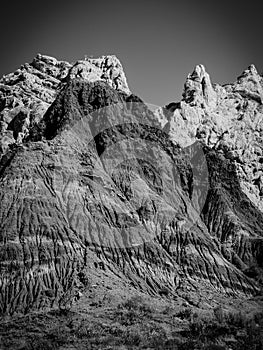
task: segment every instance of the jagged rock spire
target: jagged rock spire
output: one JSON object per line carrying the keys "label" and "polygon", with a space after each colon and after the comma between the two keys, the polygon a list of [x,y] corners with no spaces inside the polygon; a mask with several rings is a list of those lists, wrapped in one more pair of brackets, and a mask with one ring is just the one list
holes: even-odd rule
{"label": "jagged rock spire", "polygon": [[258,102],[262,103],[263,99],[263,87],[262,89],[263,80],[261,76],[259,74],[256,68],[252,63],[237,79],[237,81],[235,84],[235,91],[240,92],[241,96],[246,97],[246,96],[253,99]]}
{"label": "jagged rock spire", "polygon": [[192,105],[204,107],[211,107],[215,106],[216,102],[216,94],[213,88],[210,78],[209,74],[206,72],[205,67],[201,64],[197,65],[192,73],[188,75],[184,87],[183,96],[183,100],[188,103]]}

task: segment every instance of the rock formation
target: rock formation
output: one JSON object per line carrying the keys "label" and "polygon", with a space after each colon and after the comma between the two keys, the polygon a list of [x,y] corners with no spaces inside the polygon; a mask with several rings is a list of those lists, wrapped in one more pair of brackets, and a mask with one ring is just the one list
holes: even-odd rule
{"label": "rock formation", "polygon": [[153,112],[140,98],[130,92],[121,64],[115,56],[106,56],[96,59],[88,59],[71,64],[46,56],[38,55],[31,64],[26,64],[14,73],[4,76],[0,82],[1,157],[0,166],[0,240],[1,244],[0,271],[0,312],[6,314],[53,307],[60,305],[69,291],[82,289],[94,270],[102,271],[133,288],[152,295],[157,294],[173,297],[186,295],[190,304],[208,307],[207,300],[218,294],[223,298],[230,296],[242,298],[254,295],[260,291],[260,270],[262,266],[262,229],[263,225],[262,200],[262,142],[262,80],[253,66],[243,73],[233,85],[221,86],[212,84],[208,74],[200,64],[186,80],[182,101],[170,104]]}
{"label": "rock formation", "polygon": [[30,64],[25,64],[13,73],[4,76],[0,81],[0,109],[1,113],[0,120],[0,155],[7,150],[9,144],[17,143],[21,143],[26,136],[30,128],[40,120],[48,108],[55,99],[57,93],[63,85],[75,78],[80,78],[90,82],[95,81],[104,81],[112,87],[128,94],[130,93],[122,67],[116,56],[103,56],[97,59],[92,58],[80,61],[73,64],[63,61],[59,61],[52,57],[38,54]]}
{"label": "rock formation", "polygon": [[223,86],[212,84],[209,76],[202,65],[198,65],[193,73],[189,75],[185,84],[182,101],[176,104],[174,103],[159,109],[155,112],[158,119],[162,121],[164,129],[174,141],[184,147],[192,143],[197,139],[210,148],[215,150],[234,162],[242,189],[250,199],[261,211],[263,210],[261,177],[262,167],[262,142],[263,114],[262,103],[263,93],[262,89],[263,83],[262,77],[257,73],[256,68],[252,65],[239,77],[235,83]]}

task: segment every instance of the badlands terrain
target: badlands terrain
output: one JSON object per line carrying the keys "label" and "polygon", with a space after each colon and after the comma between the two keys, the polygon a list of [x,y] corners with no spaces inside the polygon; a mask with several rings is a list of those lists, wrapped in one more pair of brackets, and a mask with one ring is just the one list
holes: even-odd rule
{"label": "badlands terrain", "polygon": [[263,349],[263,296],[262,292],[263,240],[263,79],[252,64],[233,83],[222,86],[212,82],[203,65],[198,65],[186,78],[181,101],[169,102],[166,106],[153,108],[130,91],[122,65],[115,55],[89,58],[70,63],[39,54],[31,62],[0,78],[0,349],[28,350],[32,349],[207,349],[222,350]]}

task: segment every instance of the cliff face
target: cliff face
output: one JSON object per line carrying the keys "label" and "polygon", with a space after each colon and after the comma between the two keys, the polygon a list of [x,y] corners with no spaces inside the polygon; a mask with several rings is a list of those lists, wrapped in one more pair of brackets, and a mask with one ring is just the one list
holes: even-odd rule
{"label": "cliff face", "polygon": [[[214,170],[210,180],[210,188],[206,204],[203,209],[202,217],[211,234],[216,236],[221,241],[223,255],[240,267],[247,268],[254,264],[262,265],[260,256],[262,252],[261,215],[263,209],[262,192],[262,161],[263,111],[262,107],[263,91],[263,79],[257,72],[256,68],[252,65],[242,73],[235,83],[223,86],[212,84],[208,74],[203,66],[199,65],[195,69],[192,74],[188,76],[185,84],[182,102],[175,104],[171,104],[156,111],[157,118],[162,121],[163,128],[175,142],[177,142],[183,147],[197,140],[208,147],[219,160],[209,163]],[[227,167],[230,171],[231,177],[222,183],[217,177]],[[216,163],[221,165],[215,170]]]}
{"label": "cliff face", "polygon": [[235,163],[242,189],[255,205],[262,211],[262,181],[261,177],[262,167],[262,155],[263,109],[262,105],[263,93],[263,78],[257,73],[256,68],[252,65],[242,73],[235,83],[222,86],[212,83],[208,74],[203,66],[199,65],[195,69],[192,74],[187,77],[183,93],[183,100],[179,103],[169,105],[156,111],[156,115],[162,122],[164,129],[174,141],[179,143],[183,147],[192,143],[197,139],[211,148],[224,155]]}
{"label": "cliff face", "polygon": [[[197,66],[186,82],[182,101],[153,112],[136,96],[130,93],[121,65],[115,56],[84,60],[72,65],[47,56],[38,55],[34,60],[17,71],[2,78],[0,82],[1,130],[0,193],[1,254],[0,261],[0,313],[25,312],[29,310],[55,306],[63,302],[66,294],[82,290],[95,271],[100,276],[102,286],[104,274],[121,285],[153,294],[187,297],[189,304],[206,306],[207,298],[213,299],[213,295],[246,297],[257,293],[260,288],[259,273],[262,266],[262,237],[263,217],[260,199],[260,185],[247,175],[250,171],[257,180],[260,165],[261,79],[252,67],[241,76],[236,84],[223,87],[213,85],[203,66]],[[247,124],[251,129],[251,137],[259,144],[247,147]],[[248,170],[242,176],[239,168]],[[235,139],[229,136],[236,130]],[[247,192],[250,185],[254,193]],[[241,114],[244,125],[240,126]]]}

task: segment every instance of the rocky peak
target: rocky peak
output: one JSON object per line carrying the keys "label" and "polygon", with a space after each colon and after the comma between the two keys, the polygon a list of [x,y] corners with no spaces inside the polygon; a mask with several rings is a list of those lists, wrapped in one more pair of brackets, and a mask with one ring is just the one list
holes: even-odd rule
{"label": "rocky peak", "polygon": [[175,142],[179,143],[183,147],[188,146],[196,141],[197,139],[210,148],[219,150],[227,156],[235,160],[242,188],[255,205],[263,210],[262,189],[263,184],[260,174],[262,161],[263,149],[261,140],[263,136],[263,110],[262,106],[263,96],[263,81],[254,65],[250,65],[237,79],[235,83],[222,86],[212,84],[210,78],[203,65],[197,65],[192,74],[189,74],[185,84],[182,102],[174,104],[178,107],[173,109],[165,107],[159,109],[155,114],[162,124],[165,130]]}
{"label": "rocky peak", "polygon": [[239,82],[245,79],[248,81],[250,78],[254,77],[258,78],[259,76],[259,74],[254,64],[251,64],[247,69],[242,72],[242,73],[238,78],[238,80]]}
{"label": "rocky peak", "polygon": [[206,72],[205,67],[201,64],[197,65],[192,73],[188,75],[184,87],[183,96],[183,100],[193,106],[200,106],[204,108],[213,108],[216,104],[216,93],[213,88],[210,78],[209,74]]}
{"label": "rocky peak", "polygon": [[123,68],[120,62],[117,57],[113,55],[104,56],[97,58],[88,58],[84,60],[77,61],[73,66],[70,71],[68,77],[69,79],[80,78],[91,82],[98,81],[103,81],[105,82],[115,89],[123,92],[129,95],[131,93],[129,89]]}
{"label": "rocky peak", "polygon": [[[8,150],[8,146],[12,144],[19,144],[29,135],[29,129],[38,123],[54,100],[61,88],[71,80],[78,79],[90,82],[101,81],[107,84],[112,88],[129,95],[131,93],[129,89],[123,68],[117,57],[113,55],[98,57],[100,58],[88,58],[78,61],[74,64],[64,61],[60,61],[53,57],[41,54],[37,54],[31,63],[26,63],[14,72],[3,76],[0,80],[0,158]],[[16,122],[11,125],[10,122],[16,120]]]}
{"label": "rocky peak", "polygon": [[55,58],[50,56],[38,54],[33,60],[31,64],[31,66],[43,73],[51,76],[60,80],[61,80],[67,76],[68,72],[72,65],[69,63],[65,61],[59,61]]}
{"label": "rocky peak", "polygon": [[238,77],[237,81],[234,85],[234,90],[244,97],[248,97],[257,101],[262,104],[263,98],[263,80],[261,76],[259,74],[255,66],[252,64]]}

